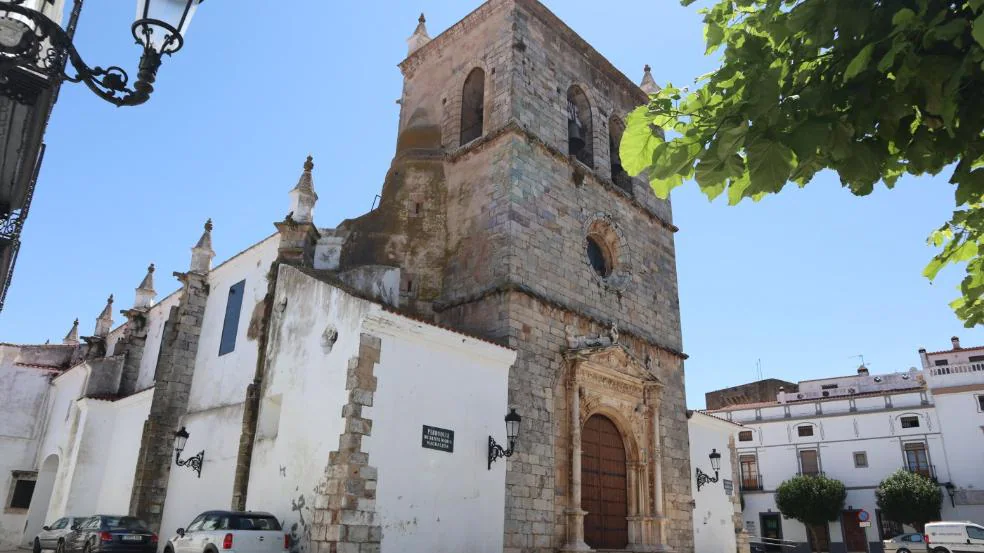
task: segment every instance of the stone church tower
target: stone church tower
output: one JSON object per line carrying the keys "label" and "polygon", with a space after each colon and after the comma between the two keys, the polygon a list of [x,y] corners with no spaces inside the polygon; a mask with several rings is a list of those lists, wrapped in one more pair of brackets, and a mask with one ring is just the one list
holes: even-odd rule
{"label": "stone church tower", "polygon": [[[376,210],[321,233],[313,265],[351,275],[400,267],[400,309],[504,344],[520,352],[510,375],[510,404],[524,417],[517,451],[508,459],[504,550],[530,552],[590,550],[693,551],[689,453],[674,241],[670,202],[656,199],[644,181],[632,179],[622,170],[616,153],[625,114],[648,99],[646,93],[536,0],[490,0],[432,40],[422,19],[409,42],[410,54],[400,65],[404,79],[397,150]],[[648,71],[642,85],[655,86]]]}

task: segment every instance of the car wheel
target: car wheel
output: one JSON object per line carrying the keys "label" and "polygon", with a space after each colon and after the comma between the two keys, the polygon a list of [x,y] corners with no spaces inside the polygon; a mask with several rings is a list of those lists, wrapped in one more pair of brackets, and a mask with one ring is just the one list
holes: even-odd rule
{"label": "car wheel", "polygon": [[91,553],[91,545],[88,543],[87,543],[83,546],[82,553]]}
{"label": "car wheel", "polygon": [[33,543],[33,553],[41,553],[42,548],[41,547],[40,542],[38,538],[35,538],[34,542]]}
{"label": "car wheel", "polygon": [[938,548],[933,549],[933,553],[950,553],[947,549],[942,547],[938,547]]}
{"label": "car wheel", "polygon": [[64,540],[60,539],[59,540],[56,545],[55,552],[56,553],[65,553],[65,547]]}
{"label": "car wheel", "polygon": [[901,548],[896,550],[896,553],[911,553],[910,550],[909,550],[905,548]]}
{"label": "car wheel", "polygon": [[171,546],[169,545],[165,547],[164,552],[165,553],[174,553],[174,552]]}

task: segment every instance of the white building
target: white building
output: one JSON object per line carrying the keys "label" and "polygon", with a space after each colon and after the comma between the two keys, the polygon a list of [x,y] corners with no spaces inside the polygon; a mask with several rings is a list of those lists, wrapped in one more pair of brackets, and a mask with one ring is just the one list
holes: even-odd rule
{"label": "white building", "polygon": [[[306,226],[295,222],[216,267],[211,267],[211,223],[192,252],[191,270],[177,274],[182,288],[155,304],[153,266],[139,287],[126,325],[112,329],[112,297],[96,323],[95,335],[79,339],[77,323],[63,344],[35,346],[0,345],[0,474],[7,478],[6,507],[0,516],[0,543],[27,545],[43,524],[62,516],[136,512],[159,527],[165,539],[204,510],[231,507],[274,512],[282,521],[296,551],[310,550],[314,541],[355,542],[384,551],[434,551],[437,545],[455,550],[498,552],[503,550],[506,462],[489,463],[489,437],[506,446],[507,378],[516,352],[479,338],[411,318],[345,284],[337,275],[287,263],[294,239]],[[395,298],[400,279],[383,270],[356,283]],[[191,435],[176,465],[173,431],[155,434],[155,425],[170,416]],[[167,488],[155,490],[149,482],[163,476]],[[295,197],[294,214],[304,214]],[[256,332],[263,318],[268,332]]]}
{"label": "white building", "polygon": [[[799,382],[797,390],[780,390],[775,401],[736,405],[714,411],[714,415],[746,426],[736,433],[740,486],[745,502],[744,521],[746,529],[753,536],[805,543],[808,536],[802,523],[781,517],[774,500],[776,486],[797,474],[823,473],[844,483],[848,491],[845,509],[838,521],[816,529],[821,551],[880,552],[881,540],[902,532],[901,526],[882,517],[876,505],[874,491],[881,480],[902,468],[936,479],[944,492],[943,519],[984,521],[984,435],[984,366],[974,354],[984,352],[984,348],[961,349],[955,338],[953,350],[931,353],[920,350],[924,369],[872,376],[863,365],[855,375]],[[869,513],[872,524],[863,528],[858,519],[860,510]],[[953,503],[943,485],[952,483]]]}
{"label": "white building", "polygon": [[[694,500],[694,543],[696,552],[714,552],[727,553],[748,551],[748,535],[743,528],[738,482],[738,468],[735,444],[736,432],[744,428],[738,424],[720,419],[700,411],[688,411],[688,426],[690,439],[691,463],[695,473],[691,483]],[[720,464],[717,471],[712,465],[712,454]]]}

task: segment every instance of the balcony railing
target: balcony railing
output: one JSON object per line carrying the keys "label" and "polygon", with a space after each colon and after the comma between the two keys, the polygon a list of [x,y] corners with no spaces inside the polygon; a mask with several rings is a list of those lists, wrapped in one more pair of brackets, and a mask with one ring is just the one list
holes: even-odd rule
{"label": "balcony railing", "polygon": [[934,465],[921,465],[919,466],[905,466],[904,469],[909,472],[922,475],[935,481],[937,480],[937,473]]}
{"label": "balcony railing", "polygon": [[759,491],[763,490],[763,480],[761,474],[754,474],[752,475],[742,475],[740,483],[740,491]]}
{"label": "balcony railing", "polygon": [[984,362],[977,362],[967,364],[948,366],[941,366],[930,368],[929,372],[931,376],[936,376],[971,373],[984,372]]}
{"label": "balcony railing", "polygon": [[825,472],[817,470],[815,471],[801,471],[796,474],[799,476],[825,476]]}

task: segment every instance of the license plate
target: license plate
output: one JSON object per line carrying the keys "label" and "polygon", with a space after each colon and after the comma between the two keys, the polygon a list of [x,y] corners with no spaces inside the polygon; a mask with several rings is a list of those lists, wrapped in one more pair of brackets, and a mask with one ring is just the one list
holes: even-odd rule
{"label": "license plate", "polygon": [[125,535],[121,537],[122,541],[143,541],[143,536],[137,535]]}

